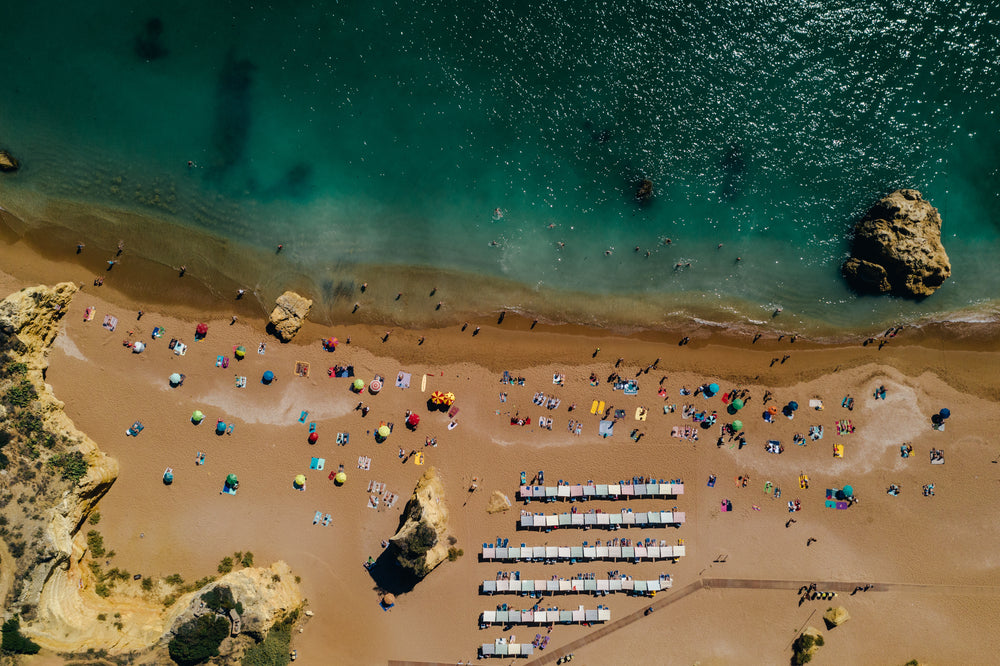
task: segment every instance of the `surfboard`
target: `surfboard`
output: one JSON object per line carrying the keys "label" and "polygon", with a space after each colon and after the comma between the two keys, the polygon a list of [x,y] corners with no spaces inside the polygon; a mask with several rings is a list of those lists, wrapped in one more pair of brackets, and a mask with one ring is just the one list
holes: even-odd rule
{"label": "surfboard", "polygon": [[426,388],[427,380],[427,376],[425,373],[422,378],[421,385],[421,392],[425,392]]}

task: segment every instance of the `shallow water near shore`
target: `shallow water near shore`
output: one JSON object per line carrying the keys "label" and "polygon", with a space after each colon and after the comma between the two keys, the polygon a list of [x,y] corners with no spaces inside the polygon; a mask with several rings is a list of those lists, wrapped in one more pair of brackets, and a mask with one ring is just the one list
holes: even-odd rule
{"label": "shallow water near shore", "polygon": [[[4,6],[11,56],[0,64],[9,100],[0,111],[0,144],[24,161],[20,173],[0,179],[0,205],[31,223],[54,223],[102,236],[128,237],[127,250],[174,268],[182,263],[208,283],[246,284],[266,300],[284,288],[302,289],[317,301],[318,318],[340,316],[359,300],[366,316],[424,325],[434,320],[436,299],[444,299],[449,316],[511,310],[537,317],[595,325],[652,326],[683,321],[795,327],[833,335],[928,319],[996,319],[1000,204],[993,184],[1000,167],[995,114],[1000,78],[999,5],[837,3],[664,7],[495,2],[471,12],[463,4],[419,1],[252,8],[237,4],[152,3],[129,13],[106,1],[50,14],[37,6]],[[954,276],[934,296],[921,302],[856,297],[838,275],[852,224],[875,199],[898,187],[916,187],[941,211]],[[653,201],[639,206],[632,193],[642,177],[654,182]],[[366,298],[356,291],[362,280],[374,287]],[[415,288],[440,290],[430,301]]]}

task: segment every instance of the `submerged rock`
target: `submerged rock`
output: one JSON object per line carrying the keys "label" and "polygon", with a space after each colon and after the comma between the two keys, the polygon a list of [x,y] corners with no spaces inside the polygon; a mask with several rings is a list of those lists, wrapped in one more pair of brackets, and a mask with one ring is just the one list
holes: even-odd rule
{"label": "submerged rock", "polygon": [[951,274],[950,262],[941,241],[942,220],[936,208],[923,199],[920,192],[910,189],[900,189],[880,200],[856,226],[851,256],[842,267],[843,276],[855,290],[870,293],[890,293],[917,298],[931,295]]}
{"label": "submerged rock", "polygon": [[652,180],[648,179],[642,179],[636,186],[635,198],[639,201],[643,202],[651,199],[653,195],[654,185]]}
{"label": "submerged rock", "polygon": [[448,557],[449,546],[446,537],[449,516],[447,506],[444,500],[444,488],[436,469],[431,466],[418,481],[413,493],[403,512],[404,522],[390,541],[395,554],[396,563],[405,571],[418,579],[423,578]]}
{"label": "submerged rock", "polygon": [[276,305],[270,315],[268,329],[285,343],[292,340],[311,310],[313,302],[292,291],[285,291],[276,301]]}
{"label": "submerged rock", "polygon": [[0,150],[0,171],[7,172],[12,172],[18,170],[20,165],[18,160],[4,150]]}

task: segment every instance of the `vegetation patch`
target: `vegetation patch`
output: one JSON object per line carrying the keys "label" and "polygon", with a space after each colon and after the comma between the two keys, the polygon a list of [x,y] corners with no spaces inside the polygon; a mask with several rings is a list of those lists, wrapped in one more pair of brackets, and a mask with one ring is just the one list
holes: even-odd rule
{"label": "vegetation patch", "polygon": [[803,633],[794,641],[792,646],[793,652],[791,663],[795,666],[801,666],[810,662],[815,651],[820,647],[824,645],[824,638],[820,635],[815,635],[807,633]]}
{"label": "vegetation patch", "polygon": [[20,633],[20,625],[19,616],[15,615],[2,625],[2,652],[9,654],[37,654],[41,647]]}
{"label": "vegetation patch", "polygon": [[230,632],[230,621],[218,615],[206,614],[198,617],[180,626],[176,634],[169,644],[168,648],[170,656],[180,666],[191,666],[202,663],[219,654],[218,648]]}

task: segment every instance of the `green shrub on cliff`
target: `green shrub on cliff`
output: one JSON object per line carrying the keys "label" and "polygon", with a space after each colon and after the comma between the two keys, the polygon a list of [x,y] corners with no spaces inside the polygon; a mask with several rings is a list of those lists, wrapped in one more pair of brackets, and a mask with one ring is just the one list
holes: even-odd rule
{"label": "green shrub on cliff", "polygon": [[824,645],[824,640],[822,636],[814,636],[803,632],[792,644],[793,654],[791,662],[794,666],[802,666],[810,662],[815,649]]}
{"label": "green shrub on cliff", "polygon": [[287,666],[290,662],[290,656],[291,626],[283,623],[273,625],[262,642],[249,646],[242,659],[242,666]]}
{"label": "green shrub on cliff", "polygon": [[243,607],[241,603],[235,599],[231,589],[227,586],[223,585],[219,585],[202,594],[201,598],[205,603],[208,608],[216,612],[225,614],[231,609],[235,609],[239,615],[243,613]]}
{"label": "green shrub on cliff", "polygon": [[198,617],[180,626],[175,636],[170,642],[168,647],[170,656],[179,666],[191,666],[202,663],[219,654],[218,649],[222,642],[230,634],[230,622],[221,616],[212,614],[207,614]]}
{"label": "green shrub on cliff", "polygon": [[51,457],[48,463],[51,468],[58,470],[63,478],[77,483],[87,472],[88,464],[80,451],[73,451],[68,453],[55,455]]}
{"label": "green shrub on cliff", "polygon": [[39,652],[40,646],[21,634],[20,627],[19,616],[15,615],[2,625],[2,652],[10,654],[35,654]]}
{"label": "green shrub on cliff", "polygon": [[87,544],[92,556],[96,558],[100,558],[104,556],[106,552],[102,535],[96,530],[90,530],[87,534]]}

